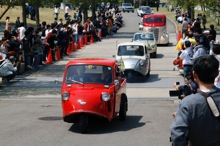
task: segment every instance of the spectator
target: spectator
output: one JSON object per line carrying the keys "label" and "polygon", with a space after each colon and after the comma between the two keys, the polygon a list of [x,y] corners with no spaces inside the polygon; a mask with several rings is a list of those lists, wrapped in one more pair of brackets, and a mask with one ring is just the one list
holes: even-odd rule
{"label": "spectator", "polygon": [[194,32],[199,29],[201,29],[201,25],[200,20],[198,17],[197,19],[195,19],[192,25],[192,27],[194,31]]}
{"label": "spectator", "polygon": [[39,57],[40,53],[39,55],[40,50],[40,46],[39,42],[35,41],[33,46],[31,48],[31,53],[33,56],[33,61],[34,59],[33,63],[33,67],[36,69],[38,69],[39,61]]}
{"label": "spectator", "polygon": [[22,42],[23,42],[23,38],[24,40],[26,30],[24,26],[24,25],[23,21],[20,25],[20,27],[18,29],[18,39]]}
{"label": "spectator", "polygon": [[195,94],[197,92],[198,86],[196,82],[195,82],[193,78],[192,73],[187,73],[185,77],[184,78],[185,82],[184,85],[177,85],[176,81],[173,85],[173,86],[176,90],[180,91],[180,95],[179,99],[182,99],[188,95],[192,94],[193,93]]}
{"label": "spectator", "polygon": [[15,29],[17,32],[18,27],[19,28],[21,24],[20,19],[20,17],[17,17],[15,24]]}
{"label": "spectator", "polygon": [[202,21],[203,29],[206,30],[206,25],[207,21],[206,16],[204,13],[202,16]]}
{"label": "spectator", "polygon": [[65,15],[64,16],[65,20],[69,20],[70,18],[69,17],[69,13],[70,9],[68,5],[66,5],[65,8]]}
{"label": "spectator", "polygon": [[187,32],[188,26],[187,18],[184,18],[183,22],[182,23],[182,38],[185,38]]}
{"label": "spectator", "polygon": [[[220,64],[220,45],[218,44],[214,44],[213,47],[213,53],[215,57],[219,62]],[[219,74],[218,75],[215,79],[215,81],[214,85],[218,88],[220,89],[220,65],[218,69],[219,70]]]}
{"label": "spectator", "polygon": [[212,23],[210,26],[210,31],[209,35],[211,35],[210,41],[211,40],[216,41],[216,30],[214,29],[214,25]]}
{"label": "spectator", "polygon": [[199,93],[190,95],[184,98],[179,105],[176,115],[171,125],[171,136],[172,146],[187,146],[189,142],[191,146],[216,146],[220,145],[220,135],[219,137],[220,129],[220,124],[219,119],[214,116],[209,106],[206,98],[203,94],[211,95],[218,109],[220,109],[220,104],[219,100],[220,94],[220,90],[214,86],[214,82],[215,78],[218,74],[219,63],[217,59],[213,56],[206,55],[200,57],[196,59],[193,65],[193,76],[199,87]]}
{"label": "spectator", "polygon": [[11,31],[11,26],[10,17],[6,17],[6,23],[5,30],[9,31],[10,33]]}
{"label": "spectator", "polygon": [[183,59],[183,63],[184,77],[185,77],[187,73],[192,71],[192,64],[193,64],[192,60],[193,54],[193,50],[192,50],[190,41],[186,40],[185,43],[185,47],[186,47],[182,52],[179,57],[182,59]]}
{"label": "spectator", "polygon": [[55,4],[54,9],[55,18],[58,19],[59,11],[60,9],[58,5],[56,5]]}
{"label": "spectator", "polygon": [[195,30],[195,39],[199,39],[203,46],[208,50],[209,50],[209,42],[206,36],[202,33],[202,29],[200,28],[199,28]]}
{"label": "spectator", "polygon": [[177,22],[181,24],[182,24],[184,18],[184,14],[180,15],[177,19]]}
{"label": "spectator", "polygon": [[196,38],[196,45],[193,50],[194,51],[193,58],[194,59],[198,58],[200,56],[208,54],[207,53],[206,49],[203,45],[203,40],[202,40],[198,38]]}
{"label": "spectator", "polygon": [[7,83],[16,76],[17,68],[17,67],[15,63],[15,58],[14,56],[10,56],[9,58],[4,60],[1,65],[0,72],[0,74],[3,78],[3,82]]}

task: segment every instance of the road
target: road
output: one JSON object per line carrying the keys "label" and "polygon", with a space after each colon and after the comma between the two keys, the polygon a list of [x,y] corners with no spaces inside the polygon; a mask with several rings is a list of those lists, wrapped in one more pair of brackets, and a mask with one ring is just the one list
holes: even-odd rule
{"label": "road", "polygon": [[168,30],[170,34],[170,46],[158,46],[158,53],[157,58],[151,60],[151,74],[145,83],[131,83],[127,85],[127,93],[129,100],[129,108],[127,120],[125,122],[121,122],[116,119],[109,123],[98,122],[91,124],[88,134],[80,134],[76,125],[62,122],[62,114],[60,94],[60,84],[55,84],[53,80],[57,79],[61,81],[65,64],[72,58],[79,57],[106,57],[110,58],[115,52],[116,44],[122,42],[131,41],[132,35],[138,31],[138,23],[141,19],[134,13],[123,13],[123,19],[125,22],[125,26],[119,30],[119,32],[112,37],[108,37],[99,42],[85,47],[77,51],[66,57],[61,61],[56,62],[51,65],[41,67],[39,71],[30,71],[19,76],[8,85],[0,89],[0,145],[15,146],[22,146],[27,145],[40,146],[44,145],[49,146],[66,146],[70,145],[77,146],[132,146],[136,145],[141,146],[170,146],[169,137],[169,126],[172,121],[171,113],[177,109],[178,101],[176,97],[169,97],[168,93],[172,88],[173,82],[178,81],[183,82],[183,78],[178,75],[178,71],[173,71],[172,61],[175,57],[177,52],[173,49],[176,42],[176,34],[174,25],[168,21]]}

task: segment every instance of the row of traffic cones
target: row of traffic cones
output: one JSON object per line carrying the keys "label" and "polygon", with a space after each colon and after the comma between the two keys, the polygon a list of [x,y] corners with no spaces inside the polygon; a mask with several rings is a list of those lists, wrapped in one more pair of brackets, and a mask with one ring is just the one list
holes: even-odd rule
{"label": "row of traffic cones", "polygon": [[[83,35],[85,36],[79,38],[79,41],[77,45],[77,49],[81,49],[81,47],[84,47],[84,43],[86,45],[88,44],[87,35]],[[72,42],[70,42],[67,48],[66,53],[68,55],[72,54],[71,53],[71,51],[75,51],[76,50],[75,48],[75,44],[73,40]],[[53,64],[52,55],[52,49],[50,48],[47,58],[46,64]],[[57,45],[56,50],[56,59],[58,60],[62,59],[60,57],[60,49]],[[93,35],[90,35],[90,44],[94,43],[94,40]],[[98,34],[101,39],[102,39],[102,37],[101,32]]]}

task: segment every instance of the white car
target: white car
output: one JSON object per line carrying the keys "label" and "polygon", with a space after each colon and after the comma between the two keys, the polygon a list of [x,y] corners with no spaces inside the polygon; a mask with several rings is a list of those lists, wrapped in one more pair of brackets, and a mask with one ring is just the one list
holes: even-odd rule
{"label": "white car", "polygon": [[132,12],[133,14],[134,10],[134,5],[133,7],[131,3],[122,3],[121,6],[121,11],[124,12],[129,12],[127,13]]}
{"label": "white car", "polygon": [[150,75],[150,56],[148,52],[148,50],[145,44],[146,43],[140,42],[124,42],[126,43],[122,43],[118,44],[116,52],[116,55],[114,55],[123,73],[122,76],[126,78],[128,82],[137,82],[141,81]]}
{"label": "white car", "polygon": [[148,15],[149,14],[153,14],[154,13],[151,7],[147,6],[140,6],[137,10],[137,15],[142,17],[143,16],[147,14]]}
{"label": "white car", "polygon": [[155,36],[153,32],[137,32],[139,33],[135,33],[133,37],[132,41],[137,42],[141,42],[145,43],[150,54],[150,57],[155,58],[156,58],[157,52],[157,47],[156,40]]}

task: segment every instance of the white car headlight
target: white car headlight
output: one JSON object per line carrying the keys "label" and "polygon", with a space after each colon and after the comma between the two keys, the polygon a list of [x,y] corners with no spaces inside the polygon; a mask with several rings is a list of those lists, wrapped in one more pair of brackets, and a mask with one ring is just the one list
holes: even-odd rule
{"label": "white car headlight", "polygon": [[107,101],[110,100],[110,94],[106,92],[103,92],[101,98],[103,101]]}
{"label": "white car headlight", "polygon": [[139,63],[140,66],[143,66],[145,62],[143,61],[145,60],[141,60]]}
{"label": "white car headlight", "polygon": [[63,92],[62,95],[62,100],[67,101],[69,98],[69,92]]}

